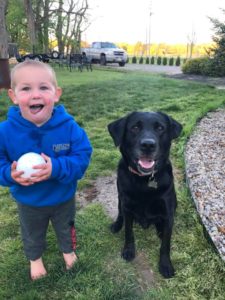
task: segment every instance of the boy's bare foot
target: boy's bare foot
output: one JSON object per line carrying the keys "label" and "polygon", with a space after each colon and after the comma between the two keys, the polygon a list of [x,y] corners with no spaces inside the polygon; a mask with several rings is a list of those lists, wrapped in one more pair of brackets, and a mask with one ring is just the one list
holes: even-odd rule
{"label": "boy's bare foot", "polygon": [[30,274],[31,280],[36,280],[46,276],[47,274],[47,272],[45,268],[43,263],[42,258],[40,258],[34,261],[30,260]]}
{"label": "boy's bare foot", "polygon": [[77,259],[77,257],[75,253],[73,252],[69,253],[63,253],[64,260],[66,265],[66,269],[69,270],[73,267]]}

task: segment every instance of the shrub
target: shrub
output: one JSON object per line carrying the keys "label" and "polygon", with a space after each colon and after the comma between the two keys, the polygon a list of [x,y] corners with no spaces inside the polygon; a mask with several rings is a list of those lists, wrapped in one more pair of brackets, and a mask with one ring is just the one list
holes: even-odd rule
{"label": "shrub", "polygon": [[189,59],[182,65],[182,69],[183,73],[190,74],[202,75],[215,76],[215,68],[213,63],[213,59],[211,59],[207,57],[203,57],[201,58]]}
{"label": "shrub", "polygon": [[143,57],[140,57],[139,62],[139,64],[143,64]]}
{"label": "shrub", "polygon": [[181,62],[181,60],[179,56],[178,56],[175,63],[177,65],[175,66],[180,66]]}
{"label": "shrub", "polygon": [[137,63],[137,59],[136,56],[133,56],[132,59],[132,63],[135,64]]}
{"label": "shrub", "polygon": [[225,75],[225,57],[224,53],[222,57],[222,55],[218,56],[218,55],[214,57],[215,58],[209,60],[207,66],[207,70],[210,71],[210,75],[213,76],[224,77]]}
{"label": "shrub", "polygon": [[169,66],[173,66],[174,64],[174,58],[172,56],[169,60]]}
{"label": "shrub", "polygon": [[149,57],[147,57],[146,60],[146,64],[149,64]]}
{"label": "shrub", "polygon": [[167,64],[167,57],[163,57],[162,65],[163,64],[165,67]]}
{"label": "shrub", "polygon": [[157,65],[161,65],[162,60],[161,56],[158,56],[157,59]]}
{"label": "shrub", "polygon": [[150,63],[153,65],[155,64],[155,57],[153,56],[152,55]]}

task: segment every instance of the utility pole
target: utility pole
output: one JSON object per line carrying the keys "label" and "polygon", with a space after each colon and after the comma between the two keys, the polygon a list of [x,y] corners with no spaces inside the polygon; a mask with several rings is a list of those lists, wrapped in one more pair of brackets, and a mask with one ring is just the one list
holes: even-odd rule
{"label": "utility pole", "polygon": [[149,34],[148,38],[149,38],[148,45],[148,49],[149,59],[150,57],[151,43],[151,28],[152,30],[151,25],[151,18],[153,14],[152,9],[152,1],[150,1],[149,17]]}

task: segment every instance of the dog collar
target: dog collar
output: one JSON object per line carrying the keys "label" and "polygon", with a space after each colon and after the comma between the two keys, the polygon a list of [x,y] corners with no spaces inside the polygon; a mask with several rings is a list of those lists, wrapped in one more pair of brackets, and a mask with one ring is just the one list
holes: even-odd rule
{"label": "dog collar", "polygon": [[148,182],[148,187],[156,189],[158,186],[157,182],[156,181],[154,176],[155,174],[154,169],[152,173],[147,175],[140,173],[132,168],[131,166],[128,166],[128,168],[130,172],[135,174],[141,177],[148,176],[150,176]]}
{"label": "dog collar", "polygon": [[141,173],[140,173],[132,168],[131,166],[128,166],[129,171],[137,175],[142,177],[143,176],[148,176],[143,174]]}

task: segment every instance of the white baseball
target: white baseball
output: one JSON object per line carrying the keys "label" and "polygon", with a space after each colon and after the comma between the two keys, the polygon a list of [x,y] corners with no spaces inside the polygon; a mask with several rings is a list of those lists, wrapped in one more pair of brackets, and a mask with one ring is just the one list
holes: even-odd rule
{"label": "white baseball", "polygon": [[21,175],[21,177],[26,178],[28,178],[33,174],[41,170],[39,169],[33,169],[34,166],[46,163],[44,159],[41,155],[38,154],[33,152],[29,152],[21,156],[17,162],[17,168],[16,166],[17,171],[21,171],[25,172]]}

